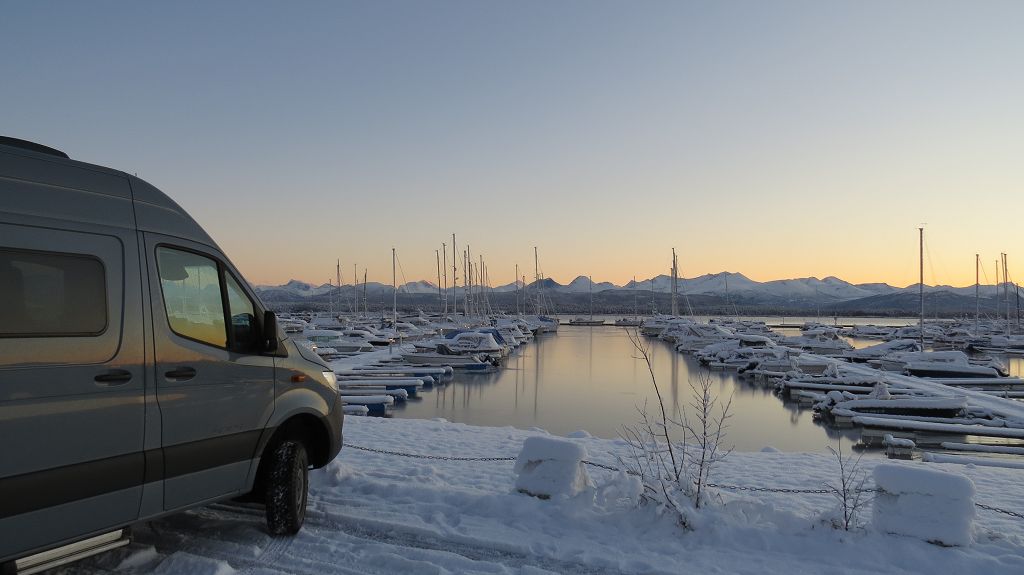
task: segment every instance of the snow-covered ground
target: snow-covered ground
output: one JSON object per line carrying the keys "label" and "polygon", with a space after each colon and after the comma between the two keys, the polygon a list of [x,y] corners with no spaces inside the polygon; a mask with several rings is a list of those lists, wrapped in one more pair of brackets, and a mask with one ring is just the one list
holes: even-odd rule
{"label": "snow-covered ground", "polygon": [[[851,532],[837,531],[822,522],[836,504],[829,495],[719,491],[720,503],[702,511],[694,531],[686,532],[651,506],[635,506],[633,482],[626,476],[591,467],[587,470],[595,486],[576,496],[541,500],[514,491],[513,461],[473,462],[407,458],[346,448],[326,469],[314,471],[306,528],[295,538],[271,538],[266,534],[261,509],[233,504],[220,504],[173,516],[138,529],[133,545],[77,566],[68,572],[176,573],[185,575],[367,573],[753,573],[966,573],[971,574],[1024,573],[1024,520],[978,509],[972,546],[942,547],[911,538],[873,532],[869,508],[860,519],[868,527]],[[437,421],[350,417],[346,422],[346,443],[379,449],[454,457],[517,456],[527,436],[545,435],[543,431],[480,427]],[[711,478],[715,483],[763,487],[821,488],[823,481],[837,481],[836,461],[827,455],[766,452],[731,454]],[[1024,512],[1021,470],[919,462],[906,464],[964,474],[974,482],[977,502]],[[572,438],[584,447],[591,461],[614,465],[625,444],[577,433]],[[867,473],[884,460],[862,460]]]}

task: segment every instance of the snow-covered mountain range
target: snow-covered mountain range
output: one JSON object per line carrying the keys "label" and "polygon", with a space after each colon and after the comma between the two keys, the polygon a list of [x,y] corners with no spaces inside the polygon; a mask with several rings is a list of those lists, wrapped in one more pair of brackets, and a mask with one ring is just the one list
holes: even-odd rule
{"label": "snow-covered mountain range", "polygon": [[[709,295],[749,300],[841,302],[876,296],[903,293],[918,293],[918,284],[900,288],[883,283],[854,284],[832,276],[821,279],[814,277],[777,280],[758,282],[736,272],[721,272],[679,279],[679,293],[689,295]],[[269,299],[301,299],[325,295],[336,288],[328,284],[316,286],[296,279],[279,286],[256,286],[257,291]],[[650,292],[667,293],[671,292],[671,278],[667,275],[660,276],[619,286],[609,282],[593,282],[593,294],[621,290],[636,290]],[[590,277],[578,276],[565,285],[549,278],[542,280],[542,287],[545,291],[564,294],[585,294],[590,292]],[[439,289],[435,283],[422,280],[406,283],[399,287],[399,293],[418,294],[434,294]],[[963,296],[974,296],[975,287],[929,286],[925,285],[925,293],[948,292]],[[376,294],[382,291],[390,293],[392,286],[370,281],[365,287],[367,294]],[[516,291],[516,283],[489,288],[494,292],[505,293]],[[982,297],[990,297],[997,289],[992,285],[984,285],[980,288]],[[342,292],[352,293],[351,284],[342,286]],[[361,293],[365,288],[362,283],[355,288]],[[535,288],[532,282],[526,289]]]}

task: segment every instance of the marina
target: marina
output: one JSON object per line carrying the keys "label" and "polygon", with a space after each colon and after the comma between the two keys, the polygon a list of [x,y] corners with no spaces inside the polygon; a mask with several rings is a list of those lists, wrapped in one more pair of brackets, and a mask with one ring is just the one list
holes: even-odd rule
{"label": "marina", "polygon": [[[977,452],[984,457],[1008,458],[1024,447],[1024,388],[1019,357],[973,351],[966,342],[958,347],[943,342],[943,335],[962,329],[962,321],[929,322],[925,352],[916,341],[899,339],[914,319],[847,318],[827,324],[806,317],[801,324],[769,318],[650,316],[619,326],[615,317],[564,318],[540,316],[424,316],[400,318],[397,323],[417,324],[417,333],[409,340],[389,323],[339,316],[331,320],[390,343],[331,358],[342,396],[372,415],[402,418],[439,419],[470,424],[545,430],[556,435],[585,435],[613,439],[638,420],[639,409],[652,409],[656,400],[651,372],[664,395],[670,419],[693,418],[693,381],[700,373],[712,378],[717,400],[729,403],[728,441],[737,451],[822,451],[839,442],[889,457],[922,457],[926,451]],[[643,344],[651,360],[650,372],[634,343]],[[310,325],[324,320],[309,317]]]}
{"label": "marina", "polygon": [[1024,302],[1016,275],[1021,235],[1012,218],[1024,205],[1024,78],[1018,73],[1024,2],[732,2],[603,0],[145,3],[10,2],[2,19],[7,113],[0,135],[0,438],[0,575],[412,575],[1024,574]]}

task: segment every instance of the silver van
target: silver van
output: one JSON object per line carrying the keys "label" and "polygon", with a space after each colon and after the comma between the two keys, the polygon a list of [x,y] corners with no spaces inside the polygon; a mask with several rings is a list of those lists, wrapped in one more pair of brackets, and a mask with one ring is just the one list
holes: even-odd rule
{"label": "silver van", "polygon": [[0,573],[32,573],[128,543],[131,524],[226,498],[249,497],[265,502],[268,528],[273,535],[296,534],[305,516],[309,469],[325,466],[341,450],[343,413],[333,371],[312,352],[285,337],[266,308],[215,243],[191,217],[159,189],[127,173],[71,160],[58,150],[14,138],[0,137]]}

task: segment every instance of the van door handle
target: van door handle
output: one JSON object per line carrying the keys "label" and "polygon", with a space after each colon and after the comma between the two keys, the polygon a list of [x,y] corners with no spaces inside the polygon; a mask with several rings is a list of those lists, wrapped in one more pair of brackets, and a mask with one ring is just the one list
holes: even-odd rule
{"label": "van door handle", "polygon": [[110,386],[122,385],[129,382],[132,378],[132,374],[125,370],[116,369],[107,372],[99,374],[94,377],[94,382]]}
{"label": "van door handle", "polygon": [[195,377],[197,373],[195,369],[190,367],[180,367],[175,369],[165,372],[165,378],[178,381],[186,381]]}

